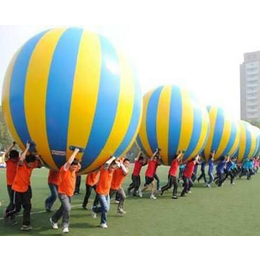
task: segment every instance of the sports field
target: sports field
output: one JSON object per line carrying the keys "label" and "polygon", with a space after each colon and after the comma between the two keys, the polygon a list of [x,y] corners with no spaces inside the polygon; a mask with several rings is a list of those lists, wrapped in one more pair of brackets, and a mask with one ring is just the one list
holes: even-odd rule
{"label": "sports field", "polygon": [[[187,197],[176,200],[172,200],[170,191],[166,192],[162,198],[158,193],[158,200],[153,200],[149,199],[149,192],[145,193],[143,198],[135,197],[128,197],[125,203],[125,209],[127,213],[124,217],[116,215],[116,205],[112,199],[108,220],[109,229],[105,230],[99,227],[100,218],[93,219],[90,210],[86,211],[81,208],[85,190],[85,176],[82,177],[81,194],[74,197],[72,202],[73,208],[71,212],[70,225],[70,231],[69,235],[88,236],[93,236],[100,235],[104,236],[125,235],[158,235],[229,235],[260,235],[260,176],[258,174],[248,181],[246,179],[236,180],[234,185],[230,185],[227,181],[222,188],[214,187],[210,189],[206,187],[201,183],[196,183],[192,191]],[[18,226],[12,226],[5,223],[0,215],[0,235],[62,235],[62,230],[52,230],[49,221],[49,219],[52,213],[46,213],[44,209],[44,200],[49,194],[49,189],[47,185],[47,176],[48,172],[46,169],[34,170],[31,180],[33,195],[32,224],[33,230],[28,232],[20,231],[21,217],[18,217]],[[0,199],[2,202],[1,211],[2,213],[8,201],[5,180],[5,171],[0,169]],[[158,175],[164,185],[167,177],[167,167],[159,167]],[[131,180],[129,175],[124,185],[125,189]],[[53,208],[58,209],[60,204],[57,200]],[[144,168],[141,175],[144,176]],[[182,189],[179,187],[179,194]]]}

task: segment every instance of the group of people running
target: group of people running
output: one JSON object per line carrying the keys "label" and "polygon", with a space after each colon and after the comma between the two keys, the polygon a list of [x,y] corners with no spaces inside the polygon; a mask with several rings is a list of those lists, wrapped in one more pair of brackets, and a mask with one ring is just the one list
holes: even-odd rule
{"label": "group of people running", "polygon": [[[226,156],[220,158],[219,162],[214,162],[215,151],[212,152],[208,161],[208,174],[209,178],[206,177],[206,162],[198,155],[187,162],[183,164],[184,151],[180,151],[174,157],[171,163],[168,174],[168,181],[166,185],[162,187],[160,185],[160,180],[156,172],[162,161],[159,147],[150,159],[140,151],[135,159],[132,177],[132,182],[127,189],[127,194],[135,196],[143,197],[143,193],[151,186],[151,190],[150,199],[157,199],[156,194],[156,190],[162,196],[165,192],[173,187],[172,199],[178,199],[177,190],[182,183],[182,190],[180,196],[183,197],[190,193],[195,180],[199,182],[202,178],[209,189],[214,181],[220,188],[229,177],[232,185],[237,175],[240,177],[246,175],[248,180],[257,172],[259,165],[259,158],[247,159],[242,165],[238,165],[235,157]],[[118,204],[117,209],[117,213],[123,216],[126,212],[124,206],[126,195],[122,186],[125,178],[129,174],[130,160],[124,157],[118,158],[112,157],[94,172],[87,173],[86,182],[86,193],[81,207],[86,210],[91,208],[94,219],[99,214],[101,215],[100,228],[108,228],[107,221],[107,217],[110,207],[110,200],[114,195]],[[40,156],[29,152],[31,144],[27,143],[26,148],[20,155],[18,151],[14,149],[15,141],[7,150],[5,154],[6,160],[6,168],[7,186],[10,202],[4,213],[4,219],[6,223],[17,224],[16,216],[21,210],[23,206],[23,221],[21,230],[28,231],[32,229],[31,224],[31,203],[32,193],[30,184],[30,180],[33,169],[37,168],[41,168],[44,164]],[[76,147],[67,161],[58,171],[52,170],[49,171],[48,183],[51,194],[45,201],[45,208],[47,212],[52,212],[53,205],[58,197],[62,206],[55,212],[49,220],[53,229],[59,229],[58,222],[62,217],[62,227],[63,233],[69,233],[69,217],[71,209],[71,198],[77,193],[77,176],[83,175],[80,172],[81,166],[80,162],[76,159],[77,153],[83,152]],[[147,164],[144,187],[141,189],[141,179],[140,175],[142,167]],[[90,197],[93,189],[96,194],[92,207],[88,207]],[[201,166],[201,174],[197,177],[198,167]],[[214,167],[215,163],[217,175],[214,178]]]}

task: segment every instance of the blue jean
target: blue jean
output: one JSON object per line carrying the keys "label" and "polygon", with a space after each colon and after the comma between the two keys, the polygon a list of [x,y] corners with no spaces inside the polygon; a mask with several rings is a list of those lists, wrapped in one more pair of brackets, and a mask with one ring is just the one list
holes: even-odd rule
{"label": "blue jean", "polygon": [[209,185],[213,182],[214,178],[213,170],[212,172],[210,171],[208,172],[209,178],[208,185]]}
{"label": "blue jean", "polygon": [[95,213],[101,213],[101,224],[103,224],[107,223],[107,214],[110,208],[110,196],[108,195],[103,195],[97,194],[99,200],[100,206],[101,207],[94,207],[93,210]]}
{"label": "blue jean", "polygon": [[58,186],[57,186],[54,184],[48,184],[51,192],[51,194],[45,201],[45,207],[49,209],[51,209],[54,203],[58,197]]}
{"label": "blue jean", "polygon": [[71,208],[71,198],[69,197],[65,194],[60,194],[58,195],[61,202],[61,206],[60,207],[52,217],[52,219],[54,223],[58,223],[58,222],[61,217],[63,218],[62,221],[63,228],[69,227],[69,220]]}

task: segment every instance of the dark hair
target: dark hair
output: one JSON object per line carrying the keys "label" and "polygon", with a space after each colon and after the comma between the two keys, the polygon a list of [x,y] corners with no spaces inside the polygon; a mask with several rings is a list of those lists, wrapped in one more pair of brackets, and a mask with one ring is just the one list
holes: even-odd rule
{"label": "dark hair", "polygon": [[225,156],[221,156],[220,159],[220,161],[224,161],[225,160]]}
{"label": "dark hair", "polygon": [[141,156],[140,155],[139,160],[143,160],[144,158],[145,157]]}
{"label": "dark hair", "polygon": [[127,158],[126,157],[123,161],[123,163],[127,161],[129,162],[131,161]]}
{"label": "dark hair", "polygon": [[116,165],[116,160],[114,160],[110,163],[109,167],[115,165]]}
{"label": "dark hair", "polygon": [[11,150],[9,153],[9,158],[13,159],[17,159],[19,156],[19,155],[18,151],[14,150]]}
{"label": "dark hair", "polygon": [[25,159],[26,162],[29,163],[33,163],[37,160],[36,159],[35,155],[31,154],[29,155],[27,155]]}
{"label": "dark hair", "polygon": [[72,165],[78,165],[79,163],[80,162],[76,159],[75,158],[71,164]]}

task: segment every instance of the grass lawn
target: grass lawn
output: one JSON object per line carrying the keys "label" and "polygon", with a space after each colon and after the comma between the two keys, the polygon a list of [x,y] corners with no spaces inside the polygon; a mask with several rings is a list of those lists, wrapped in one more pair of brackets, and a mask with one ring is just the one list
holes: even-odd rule
{"label": "grass lawn", "polygon": [[[125,235],[135,235],[139,236],[144,235],[173,235],[177,236],[188,235],[260,235],[260,226],[259,222],[260,216],[260,173],[248,181],[244,178],[240,180],[236,180],[235,185],[229,185],[228,180],[222,188],[214,187],[210,189],[206,187],[201,183],[196,183],[192,190],[192,194],[188,194],[187,197],[176,200],[171,199],[171,191],[166,192],[163,197],[158,196],[158,200],[149,200],[150,192],[145,193],[143,198],[135,197],[128,197],[125,203],[126,216],[121,217],[116,214],[116,206],[113,199],[111,202],[111,207],[108,218],[108,229],[104,230],[99,227],[100,218],[93,219],[90,211],[84,211],[81,207],[85,190],[85,176],[82,177],[81,194],[74,197],[72,202],[73,208],[71,212],[70,225],[70,231],[69,235],[88,236],[93,236],[100,235],[104,236]],[[62,235],[61,229],[57,230],[52,230],[50,226],[49,219],[52,214],[44,212],[44,200],[49,194],[49,189],[47,185],[47,177],[48,171],[44,169],[34,171],[31,181],[33,193],[32,206],[32,222],[33,230],[29,232],[20,231],[21,217],[18,217],[18,226],[11,226],[5,223],[0,215],[0,235]],[[6,189],[5,174],[5,170],[0,170],[0,199],[2,202],[1,211],[2,213],[8,202],[8,197]],[[167,178],[167,167],[159,167],[158,174],[164,186]],[[131,180],[129,175],[124,185],[125,189]],[[54,207],[55,210],[59,207],[60,203],[56,201]],[[144,168],[141,175],[144,176]],[[179,187],[179,194],[182,189]]]}

